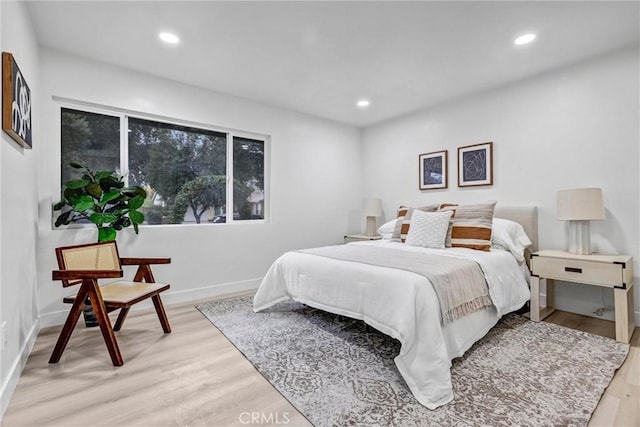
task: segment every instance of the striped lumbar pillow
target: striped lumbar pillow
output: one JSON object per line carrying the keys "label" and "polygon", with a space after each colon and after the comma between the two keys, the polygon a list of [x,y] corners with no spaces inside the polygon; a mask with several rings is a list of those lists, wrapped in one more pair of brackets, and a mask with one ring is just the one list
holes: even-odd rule
{"label": "striped lumbar pillow", "polygon": [[496,201],[491,201],[486,203],[471,205],[441,204],[439,210],[442,211],[453,211],[450,229],[450,239],[448,233],[446,247],[461,247],[485,251],[490,251],[491,245],[492,222]]}
{"label": "striped lumbar pillow", "polygon": [[403,242],[404,243],[407,237],[410,227],[411,219],[414,209],[418,209],[425,212],[433,212],[437,211],[439,206],[438,204],[431,205],[417,208],[402,206],[398,209],[396,224],[391,238],[391,241]]}

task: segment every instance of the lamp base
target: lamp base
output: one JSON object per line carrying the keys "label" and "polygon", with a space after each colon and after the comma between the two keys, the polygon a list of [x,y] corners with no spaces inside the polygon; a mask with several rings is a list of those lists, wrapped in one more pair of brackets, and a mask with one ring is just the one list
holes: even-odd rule
{"label": "lamp base", "polygon": [[366,236],[371,237],[373,237],[377,235],[376,231],[376,217],[374,216],[366,216],[367,219]]}
{"label": "lamp base", "polygon": [[590,224],[590,220],[571,220],[569,223],[569,245],[568,252],[575,254],[587,255],[591,254]]}

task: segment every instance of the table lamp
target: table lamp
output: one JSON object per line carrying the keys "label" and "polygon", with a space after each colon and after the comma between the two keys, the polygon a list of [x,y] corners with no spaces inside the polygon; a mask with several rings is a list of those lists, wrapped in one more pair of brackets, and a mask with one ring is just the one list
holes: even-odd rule
{"label": "table lamp", "polygon": [[381,199],[373,198],[364,198],[362,202],[362,206],[363,214],[367,219],[366,232],[366,236],[372,237],[377,235],[376,217],[382,216],[382,206]]}
{"label": "table lamp", "polygon": [[591,254],[590,223],[591,220],[605,220],[605,214],[601,188],[582,188],[563,190],[557,192],[557,220],[569,220],[569,243],[568,252],[575,254]]}

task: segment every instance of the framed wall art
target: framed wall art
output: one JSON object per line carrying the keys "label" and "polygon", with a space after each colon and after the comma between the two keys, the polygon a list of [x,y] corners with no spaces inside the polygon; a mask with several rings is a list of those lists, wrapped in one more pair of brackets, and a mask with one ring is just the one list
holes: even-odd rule
{"label": "framed wall art", "polygon": [[31,149],[32,145],[31,100],[31,91],[12,54],[6,52],[2,52],[2,129],[24,148]]}
{"label": "framed wall art", "polygon": [[439,189],[448,187],[448,172],[447,168],[448,160],[448,150],[421,154],[419,156],[419,186],[420,190]]}
{"label": "framed wall art", "polygon": [[492,141],[484,143],[460,147],[458,149],[458,186],[460,187],[493,185],[492,156]]}

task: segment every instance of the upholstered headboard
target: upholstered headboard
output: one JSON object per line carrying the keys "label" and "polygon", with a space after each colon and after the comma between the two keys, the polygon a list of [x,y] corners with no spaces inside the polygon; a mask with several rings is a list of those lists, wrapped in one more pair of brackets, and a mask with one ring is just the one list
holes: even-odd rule
{"label": "upholstered headboard", "polygon": [[[532,242],[529,252],[534,252],[538,250],[538,215],[536,206],[501,206],[498,204],[495,208],[494,216],[500,218],[507,219],[521,224]],[[529,259],[529,255],[525,258]]]}

